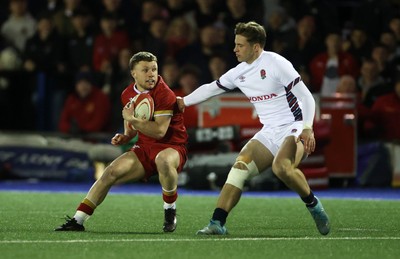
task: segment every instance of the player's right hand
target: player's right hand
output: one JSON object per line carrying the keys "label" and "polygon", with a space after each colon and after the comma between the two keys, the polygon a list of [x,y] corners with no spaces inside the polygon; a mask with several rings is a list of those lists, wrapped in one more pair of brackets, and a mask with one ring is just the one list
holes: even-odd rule
{"label": "player's right hand", "polygon": [[176,99],[179,111],[182,112],[184,112],[185,106],[184,102],[182,97],[178,96],[177,95]]}
{"label": "player's right hand", "polygon": [[118,133],[111,139],[111,144],[116,146],[123,145],[129,142],[130,141],[130,137],[126,135]]}

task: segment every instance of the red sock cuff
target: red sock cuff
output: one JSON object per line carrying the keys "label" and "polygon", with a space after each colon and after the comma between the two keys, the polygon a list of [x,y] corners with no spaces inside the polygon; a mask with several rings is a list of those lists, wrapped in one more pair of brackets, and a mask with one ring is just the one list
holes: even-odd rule
{"label": "red sock cuff", "polygon": [[84,203],[80,203],[80,204],[77,209],[78,210],[83,212],[89,215],[92,215],[94,211],[94,209],[86,204]]}
{"label": "red sock cuff", "polygon": [[169,196],[164,193],[163,194],[163,198],[164,202],[165,202],[170,204],[175,202],[176,201],[178,196],[177,192],[176,191],[173,195]]}

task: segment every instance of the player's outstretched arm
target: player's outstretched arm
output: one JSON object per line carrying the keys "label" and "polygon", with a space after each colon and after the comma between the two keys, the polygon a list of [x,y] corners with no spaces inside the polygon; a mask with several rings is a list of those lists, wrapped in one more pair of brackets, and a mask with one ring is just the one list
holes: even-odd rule
{"label": "player's outstretched arm", "polygon": [[201,103],[212,97],[223,93],[227,91],[221,88],[217,85],[216,81],[214,81],[208,84],[204,84],[199,87],[191,93],[182,98],[182,103],[184,106],[189,106]]}

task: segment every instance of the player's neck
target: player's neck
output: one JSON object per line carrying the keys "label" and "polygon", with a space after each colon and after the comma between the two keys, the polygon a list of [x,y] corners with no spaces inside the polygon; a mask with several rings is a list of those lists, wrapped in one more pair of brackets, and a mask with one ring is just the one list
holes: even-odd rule
{"label": "player's neck", "polygon": [[258,51],[253,53],[255,54],[247,61],[245,62],[250,65],[251,64],[256,60],[258,59],[262,52],[263,51]]}

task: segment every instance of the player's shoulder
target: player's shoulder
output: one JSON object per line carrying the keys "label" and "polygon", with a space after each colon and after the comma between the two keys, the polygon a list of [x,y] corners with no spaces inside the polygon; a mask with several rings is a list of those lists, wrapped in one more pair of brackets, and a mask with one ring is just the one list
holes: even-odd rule
{"label": "player's shoulder", "polygon": [[279,54],[275,52],[267,51],[263,51],[263,52],[261,55],[261,61],[263,62],[267,62],[267,63],[272,65],[272,66],[279,63],[290,63],[286,58]]}
{"label": "player's shoulder", "polygon": [[134,83],[129,84],[126,88],[125,86],[125,88],[122,92],[121,95],[124,95],[129,94],[133,92],[134,92]]}
{"label": "player's shoulder", "polygon": [[159,74],[158,79],[158,81],[156,85],[156,86],[153,91],[150,91],[154,93],[159,93],[161,92],[165,94],[166,92],[170,94],[174,94],[172,90],[163,79]]}
{"label": "player's shoulder", "polygon": [[161,76],[159,76],[158,79],[158,81],[156,85],[153,89],[149,91],[149,93],[153,98],[154,99],[156,104],[160,102],[171,102],[175,101],[176,97],[175,93],[170,88],[165,82]]}

